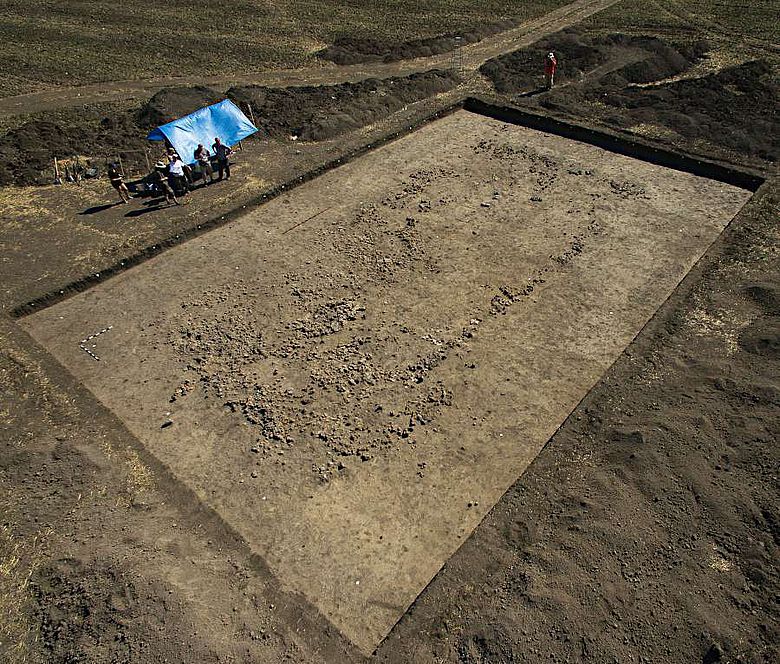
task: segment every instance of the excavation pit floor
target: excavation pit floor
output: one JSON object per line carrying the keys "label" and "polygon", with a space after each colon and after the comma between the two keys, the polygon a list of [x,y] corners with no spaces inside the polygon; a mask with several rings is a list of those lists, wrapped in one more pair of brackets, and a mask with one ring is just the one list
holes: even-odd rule
{"label": "excavation pit floor", "polygon": [[434,575],[535,456],[752,194],[745,190],[614,154],[589,145],[459,111],[290,191],[232,223],[176,247],[89,290],[22,320],[22,325],[126,424],[133,434],[260,554],[285,588],[302,594],[363,651],[370,654]]}

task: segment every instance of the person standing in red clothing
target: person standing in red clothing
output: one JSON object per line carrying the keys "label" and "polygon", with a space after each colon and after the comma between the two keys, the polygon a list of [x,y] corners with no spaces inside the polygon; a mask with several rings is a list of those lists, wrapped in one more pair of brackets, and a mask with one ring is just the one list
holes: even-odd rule
{"label": "person standing in red clothing", "polygon": [[553,52],[549,52],[545,59],[545,77],[547,89],[551,89],[554,84],[554,79],[557,68],[557,60]]}

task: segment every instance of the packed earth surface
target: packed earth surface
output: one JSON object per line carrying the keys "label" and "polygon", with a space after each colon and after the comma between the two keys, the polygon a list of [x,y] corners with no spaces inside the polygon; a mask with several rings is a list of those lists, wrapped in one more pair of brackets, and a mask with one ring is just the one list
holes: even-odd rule
{"label": "packed earth surface", "polygon": [[[182,246],[96,288],[25,319],[22,325],[109,406],[148,447],[260,552],[283,582],[304,594],[369,655],[462,539],[493,504],[746,200],[750,192],[670,171],[461,111],[281,196],[235,223]],[[695,231],[683,230],[691,218],[698,220]]]}
{"label": "packed earth surface", "polygon": [[[4,26],[7,77],[0,105],[0,432],[0,660],[12,662],[580,662],[773,662],[780,658],[778,466],[780,295],[778,280],[778,40],[770,3],[756,0],[736,13],[729,3],[583,0],[572,3],[431,3],[427,25],[404,3],[380,9],[393,28],[371,29],[367,4],[347,13],[328,4],[271,3],[245,24],[254,3],[239,3],[224,28],[235,51],[223,61],[205,60],[211,41],[179,72],[164,49],[157,54],[156,83],[132,40],[158,38],[155,26],[127,29],[104,72],[85,65],[119,16],[103,2],[70,17],[53,10],[47,35],[71,46],[72,67],[13,45],[38,40],[29,23],[48,3],[35,3]],[[161,149],[143,139],[152,127],[227,97],[253,116],[260,132],[237,149],[231,180],[196,187],[177,207],[149,197],[118,205],[104,175],[105,162],[121,158],[132,189]],[[457,108],[466,96],[569,122],[651,149],[657,147],[740,171],[744,188]],[[51,186],[53,157],[63,166],[88,162],[96,177]],[[542,87],[541,60],[550,49],[559,54],[558,80],[552,91]],[[202,34],[211,6],[196,19],[179,21],[161,10],[181,35]],[[316,32],[301,26],[326,15]]]}

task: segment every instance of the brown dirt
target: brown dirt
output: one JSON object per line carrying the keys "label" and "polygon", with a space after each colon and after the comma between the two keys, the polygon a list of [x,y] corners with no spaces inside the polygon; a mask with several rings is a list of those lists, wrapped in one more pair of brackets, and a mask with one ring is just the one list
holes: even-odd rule
{"label": "brown dirt", "polygon": [[[623,81],[630,79],[631,73],[624,70],[615,71],[604,83],[605,88],[590,90],[589,99],[598,98],[611,112],[608,122],[628,128],[641,125],[654,125],[670,129],[691,142],[707,141],[733,153],[742,154],[772,164],[776,163],[780,155],[780,125],[775,112],[779,102],[777,88],[772,82],[772,68],[765,61],[751,61],[704,77],[670,82],[648,88],[626,87]],[[554,108],[557,101],[553,97],[542,105]]]}
{"label": "brown dirt", "polygon": [[[287,586],[301,592],[361,649],[369,654],[456,546],[513,480],[751,194],[744,191],[460,111],[298,188],[228,225],[20,322],[124,421],[140,440],[244,538]],[[78,341],[110,325],[112,329],[85,343],[100,360],[84,352]],[[567,302],[571,310],[563,319],[559,302]],[[555,327],[558,339],[550,341],[545,330]],[[630,230],[620,220],[633,218]]]}
{"label": "brown dirt", "polygon": [[592,70],[611,61],[619,62],[630,58],[634,61],[621,67],[624,83],[644,83],[656,81],[682,73],[695,64],[709,49],[707,42],[675,47],[656,37],[619,34],[601,35],[582,34],[575,27],[546,37],[529,48],[523,49],[489,60],[479,70],[492,81],[497,91],[502,94],[515,94],[537,89],[540,83],[544,54],[551,50],[555,52],[560,66],[556,76],[559,83],[576,82]]}
{"label": "brown dirt", "polygon": [[3,527],[0,548],[3,589],[13,591],[0,597],[0,658],[9,663],[138,662],[178,662],[273,661],[312,662],[353,661],[349,646],[305,604],[283,590],[230,531],[189,496],[178,492],[163,467],[143,455],[126,429],[5,317],[0,322],[3,353],[0,359],[3,452],[0,465]]}
{"label": "brown dirt", "polygon": [[130,164],[136,165],[143,162],[143,154],[134,155],[129,151],[144,150],[148,145],[130,114],[117,114],[85,124],[77,115],[72,123],[43,120],[35,120],[10,130],[0,140],[0,185],[50,184],[54,179],[53,161],[55,157],[61,160],[78,156],[86,161],[90,159],[92,165],[104,169],[106,159],[110,154],[115,158],[120,155]]}
{"label": "brown dirt", "polygon": [[162,88],[143,104],[137,112],[136,117],[140,127],[149,130],[193,112],[198,109],[221,101],[225,98],[224,94],[213,88],[205,86],[180,86]]}
{"label": "brown dirt", "polygon": [[376,657],[379,662],[535,662],[550,661],[721,662],[770,663],[780,657],[776,597],[780,584],[776,565],[780,551],[777,484],[780,369],[778,362],[778,195],[776,186],[741,215],[650,324],[576,410],[520,480],[512,487],[388,638]]}
{"label": "brown dirt", "polygon": [[[140,102],[163,87],[202,85],[222,90],[232,85],[261,85],[272,87],[315,85],[331,85],[347,82],[355,82],[368,78],[382,78],[405,75],[436,68],[451,68],[452,58],[449,52],[441,55],[389,63],[366,63],[348,66],[328,66],[325,62],[313,68],[282,69],[216,76],[163,77],[146,80],[119,80],[97,84],[64,87],[8,97],[0,99],[0,115],[4,116],[43,112],[88,104],[133,100]],[[577,0],[512,29],[463,48],[463,64],[466,71],[475,70],[488,59],[532,43],[545,35],[575,24],[617,3],[620,0]]]}
{"label": "brown dirt", "polygon": [[460,83],[460,78],[452,71],[433,70],[401,78],[371,79],[334,86],[316,86],[276,89],[258,86],[232,87],[226,94],[245,109],[249,103],[264,135],[278,137],[295,136],[305,141],[317,141],[334,137],[347,131],[371,124],[411,103],[449,91]]}
{"label": "brown dirt", "polygon": [[89,5],[79,4],[68,7],[53,4],[48,0],[5,0],[4,7],[6,20],[0,27],[0,62],[5,74],[0,82],[0,95],[78,84],[158,77],[250,74],[271,69],[319,65],[316,53],[339,37],[365,38],[397,43],[432,38],[451,31],[471,32],[476,25],[484,35],[486,24],[528,21],[566,4],[572,0],[485,0],[477,4],[469,0],[428,0],[424,3],[403,1],[382,3],[354,2],[346,4],[337,0],[276,0],[271,4],[260,4],[255,0],[235,0],[228,11],[216,4],[202,4],[197,11],[186,11],[185,6],[153,4],[139,0],[124,0],[121,12],[108,0],[93,0]]}
{"label": "brown dirt", "polygon": [[[366,78],[373,73],[386,75],[398,71],[414,71],[425,66],[426,57],[415,62],[391,68],[343,69],[332,72],[276,72],[269,77],[273,82],[302,78],[321,85],[278,89],[263,85],[235,86],[224,95],[216,88],[202,85],[166,87],[158,91],[138,108],[111,108],[108,114],[99,116],[100,106],[91,110],[89,103],[131,97],[155,87],[154,83],[129,82],[103,85],[94,90],[77,88],[3,100],[11,112],[23,110],[31,119],[11,128],[0,140],[0,185],[13,184],[24,185],[50,183],[53,179],[53,158],[69,158],[75,155],[91,160],[90,164],[102,171],[108,159],[121,158],[127,170],[138,174],[145,166],[144,151],[148,146],[143,137],[145,130],[233,94],[238,102],[255,102],[260,124],[272,135],[296,135],[315,140],[331,137],[350,129],[372,123],[404,105],[451,88],[458,78],[445,71],[432,71],[382,79]],[[478,66],[485,58],[507,49],[517,39],[527,44],[556,25],[577,20],[611,4],[610,0],[581,0],[532,22],[465,49],[463,63],[466,70]],[[72,112],[50,112],[64,103],[83,107]],[[322,85],[328,81],[356,78],[357,82]],[[260,74],[249,80],[264,79]],[[156,143],[151,149],[154,157]]]}
{"label": "brown dirt", "polygon": [[53,119],[36,119],[9,130],[0,141],[0,185],[13,183],[18,185],[47,184],[53,181],[53,160],[77,155],[90,161],[104,174],[106,158],[120,156],[127,168],[136,172],[145,167],[144,149],[154,155],[160,151],[160,144],[146,142],[145,135],[152,128],[227,97],[236,102],[248,113],[247,103],[251,103],[254,115],[262,132],[259,138],[296,136],[307,141],[321,141],[376,122],[408,105],[451,90],[459,84],[460,78],[451,71],[435,70],[385,79],[371,79],[328,86],[290,87],[281,89],[258,86],[232,87],[224,94],[212,88],[202,86],[163,88],[138,108],[113,111],[106,117],[83,120],[81,112],[60,113]]}
{"label": "brown dirt", "polygon": [[[379,649],[374,661],[487,663],[568,661],[739,662],[762,664],[778,660],[778,557],[777,424],[778,181],[746,209],[580,406],[439,575]],[[288,592],[224,522],[181,486],[91,394],[7,317],[1,317],[0,338],[0,659],[16,662],[351,662],[361,658],[304,599]],[[382,127],[406,125],[431,105],[421,101],[378,125],[317,144],[263,143],[242,156],[232,181],[189,197],[184,207],[128,217],[126,208],[103,206],[114,195],[105,182],[88,182],[81,188],[2,189],[0,202],[2,306],[5,310],[106,266],[123,256],[248,202],[259,191],[381,134]],[[0,102],[0,113],[27,103],[31,111],[84,103],[80,93],[93,100],[138,98],[160,87],[134,82],[73,89]],[[717,147],[714,129],[696,139],[669,133],[660,99],[653,120],[630,129],[689,151],[765,168],[766,160]],[[409,73],[420,64],[390,63],[340,70],[272,74],[258,82],[276,86]],[[521,28],[465,49],[467,67],[516,48],[528,33]],[[627,112],[595,113],[575,96],[562,113],[600,123]],[[703,94],[740,102],[731,83],[709,86]],[[695,107],[696,94],[666,96],[672,108]],[[627,58],[597,66],[595,79],[627,64]],[[546,28],[578,17],[560,14],[538,24]],[[623,86],[615,90],[621,97],[646,94]],[[259,81],[203,80],[212,86]],[[731,132],[738,118],[729,117],[721,125]]]}
{"label": "brown dirt", "polygon": [[[568,117],[586,117],[625,131],[648,134],[658,141],[699,153],[704,142],[709,145],[708,152],[729,160],[749,158],[756,164],[775,164],[780,154],[776,67],[764,60],[755,60],[704,72],[695,72],[695,66],[708,64],[710,45],[701,39],[673,45],[657,37],[590,34],[569,30],[548,37],[532,47],[501,56],[484,64],[480,69],[499,93],[512,96],[521,105],[540,108]],[[540,50],[553,49],[559,54],[560,64],[557,87],[549,92],[540,87]]]}
{"label": "brown dirt", "polygon": [[397,42],[367,38],[349,37],[339,37],[330,45],[316,54],[319,58],[341,65],[374,62],[391,62],[432,56],[453,51],[457,48],[478,42],[485,38],[508,30],[519,25],[517,19],[491,23],[465,30],[438,35],[434,37]]}

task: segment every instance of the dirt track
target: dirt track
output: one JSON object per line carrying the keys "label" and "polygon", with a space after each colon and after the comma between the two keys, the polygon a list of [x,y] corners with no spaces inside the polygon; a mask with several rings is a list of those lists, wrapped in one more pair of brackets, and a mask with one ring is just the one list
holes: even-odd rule
{"label": "dirt track", "polygon": [[[324,63],[319,67],[307,70],[280,70],[233,77],[181,78],[170,78],[151,81],[126,81],[44,91],[0,99],[0,115],[28,114],[74,106],[148,97],[160,88],[183,85],[205,85],[225,90],[231,86],[248,84],[281,87],[300,85],[329,85],[374,77],[378,78],[410,74],[441,67],[448,68],[452,62],[451,53],[436,56],[392,63],[376,63],[360,65],[340,66]],[[500,54],[528,45],[549,34],[576,23],[614,4],[620,0],[577,0],[568,5],[516,28],[462,48],[464,70],[474,71],[487,60]]]}

